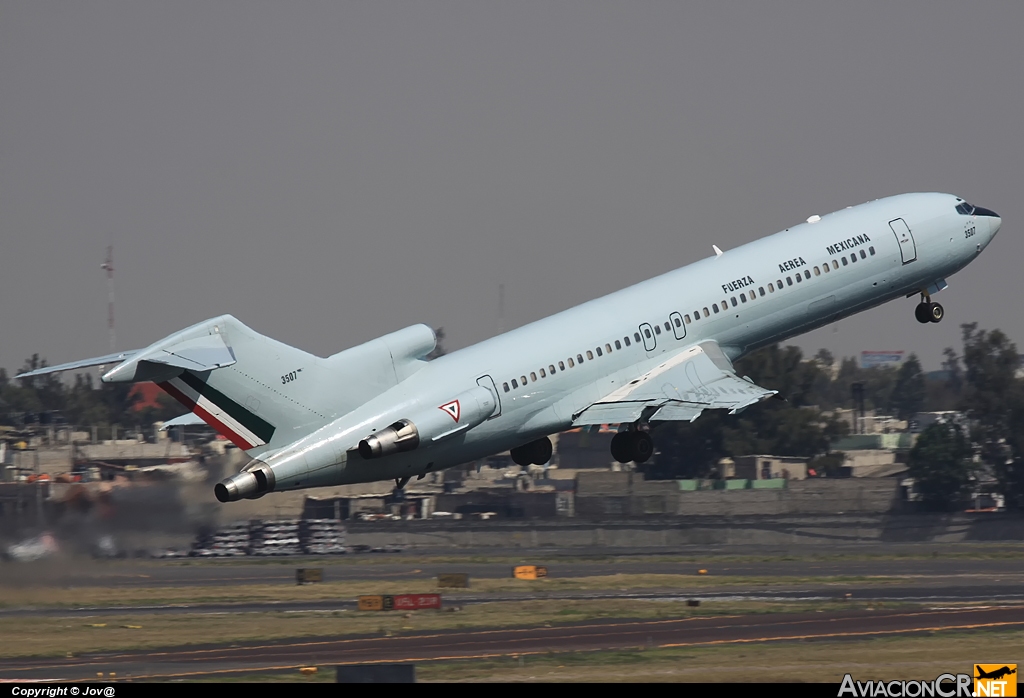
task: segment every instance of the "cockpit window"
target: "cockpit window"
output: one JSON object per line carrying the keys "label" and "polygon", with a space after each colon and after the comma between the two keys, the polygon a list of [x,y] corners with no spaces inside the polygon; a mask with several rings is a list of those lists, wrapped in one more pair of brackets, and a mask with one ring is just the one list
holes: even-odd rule
{"label": "cockpit window", "polygon": [[970,204],[966,202],[962,202],[956,206],[956,210],[959,214],[964,215],[974,215],[975,211],[975,207]]}

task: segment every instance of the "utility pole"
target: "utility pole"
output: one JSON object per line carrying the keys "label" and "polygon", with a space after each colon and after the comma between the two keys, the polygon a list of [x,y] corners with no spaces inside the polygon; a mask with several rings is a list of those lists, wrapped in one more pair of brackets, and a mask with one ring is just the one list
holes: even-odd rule
{"label": "utility pole", "polygon": [[499,297],[498,320],[498,333],[503,335],[504,331],[504,284],[499,284]]}
{"label": "utility pole", "polygon": [[107,247],[107,257],[101,268],[107,271],[108,287],[108,326],[110,337],[110,348],[112,354],[116,351],[116,342],[114,324],[114,301],[113,268],[112,245]]}

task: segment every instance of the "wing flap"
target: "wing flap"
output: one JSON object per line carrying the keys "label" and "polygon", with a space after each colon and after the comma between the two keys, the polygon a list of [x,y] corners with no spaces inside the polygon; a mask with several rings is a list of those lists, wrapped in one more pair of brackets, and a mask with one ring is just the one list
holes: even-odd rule
{"label": "wing flap", "polygon": [[648,421],[693,421],[706,409],[726,409],[733,414],[777,393],[736,375],[730,363],[716,343],[705,342],[679,352],[643,375],[621,387],[574,415],[573,425],[634,422],[646,414]]}

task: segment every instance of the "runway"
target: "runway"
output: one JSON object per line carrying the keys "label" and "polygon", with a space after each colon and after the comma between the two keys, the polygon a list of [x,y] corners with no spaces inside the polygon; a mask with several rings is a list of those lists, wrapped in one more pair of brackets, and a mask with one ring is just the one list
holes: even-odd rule
{"label": "runway", "polygon": [[163,651],[124,652],[65,658],[1,660],[0,679],[52,679],[70,681],[97,681],[97,674],[115,672],[120,679],[157,680],[291,670],[302,666],[477,659],[559,652],[663,648],[807,640],[848,639],[954,631],[1024,629],[1024,606],[906,611],[871,611],[702,617],[666,620],[594,622],[547,627],[419,633],[389,637],[343,637],[170,649]]}

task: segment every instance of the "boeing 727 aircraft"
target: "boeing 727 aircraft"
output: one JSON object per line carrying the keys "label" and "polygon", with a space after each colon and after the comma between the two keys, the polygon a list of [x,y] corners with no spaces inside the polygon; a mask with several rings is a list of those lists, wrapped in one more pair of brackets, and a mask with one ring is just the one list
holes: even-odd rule
{"label": "boeing 727 aircraft", "polygon": [[210,425],[253,458],[242,471],[214,486],[220,502],[260,497],[270,492],[393,479],[400,489],[412,478],[508,450],[517,464],[546,464],[553,450],[548,436],[581,425],[620,424],[610,453],[618,462],[644,462],[654,452],[647,425],[654,421],[695,420],[708,408],[737,412],[775,394],[734,373],[732,361],[759,347],[789,338],[894,299],[920,296],[914,315],[922,323],[940,322],[944,311],[931,297],[947,286],[945,279],[971,262],[998,232],[1002,220],[993,212],[942,193],[912,193],[846,208],[726,252],[714,247],[716,255],[431,361],[423,360],[435,346],[434,332],[424,324],[409,327],[323,359],[256,333],[230,315],[213,318],[165,338],[144,349],[41,369],[20,377],[117,363],[101,376],[104,383],[154,381],[192,411],[172,423]]}

